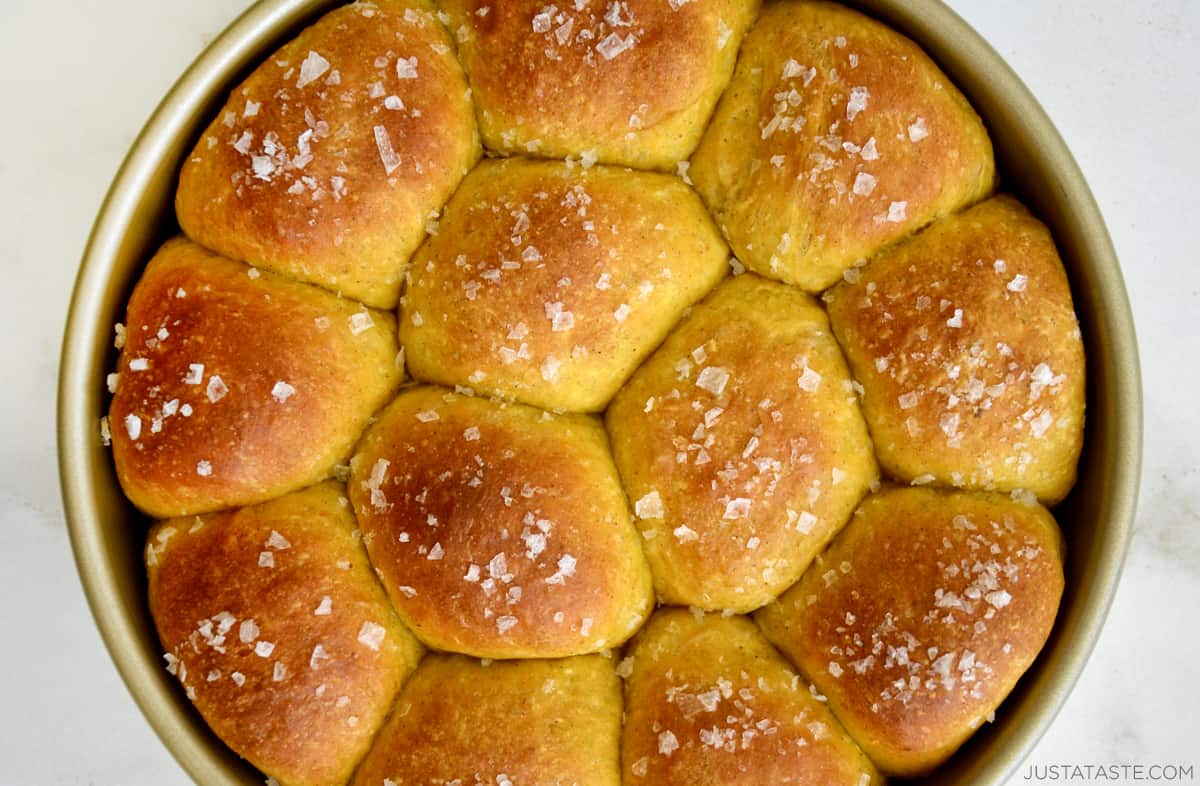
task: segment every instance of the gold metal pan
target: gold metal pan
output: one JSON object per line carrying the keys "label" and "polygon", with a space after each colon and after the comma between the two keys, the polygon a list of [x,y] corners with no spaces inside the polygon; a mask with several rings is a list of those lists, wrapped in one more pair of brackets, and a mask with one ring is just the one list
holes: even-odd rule
{"label": "gold metal pan", "polygon": [[[989,127],[1007,189],[1015,192],[1051,227],[1068,271],[1088,355],[1088,416],[1084,454],[1075,491],[1056,510],[1068,544],[1067,584],[1059,619],[1045,651],[999,711],[995,723],[980,731],[950,762],[922,782],[930,785],[971,784],[998,786],[1013,774],[1060,709],[1090,655],[1115,592],[1132,528],[1140,471],[1142,436],[1142,403],[1137,349],[1130,309],[1114,249],[1090,189],[1057,131],[1029,91],[990,46],[948,8],[935,0],[845,0],[848,4],[885,21],[918,42],[968,96]],[[141,553],[146,523],[121,494],[107,449],[100,445],[98,422],[107,404],[102,379],[114,361],[111,332],[141,267],[159,242],[174,231],[173,197],[178,169],[208,119],[247,70],[334,3],[327,0],[261,0],[220,35],[173,87],[135,141],[100,210],[80,266],[64,338],[59,381],[58,432],[61,477],[65,508],[78,569],[96,621],[116,666],[151,725],[190,775],[204,786],[261,784],[261,777],[232,753],[210,732],[162,666],[158,641],[148,613]]]}

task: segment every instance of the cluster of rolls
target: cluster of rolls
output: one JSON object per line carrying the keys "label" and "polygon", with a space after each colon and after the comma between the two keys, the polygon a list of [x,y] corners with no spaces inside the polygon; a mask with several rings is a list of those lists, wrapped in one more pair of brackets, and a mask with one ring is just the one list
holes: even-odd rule
{"label": "cluster of rolls", "polygon": [[101,424],[127,497],[155,520],[145,551],[151,609],[171,672],[219,738],[281,784],[526,784],[794,784],[863,786],[934,769],[995,711],[1050,635],[1063,585],[1062,539],[1047,509],[1070,490],[1082,441],[1085,360],[1066,277],[1047,228],[997,187],[991,147],[980,118],[931,60],[906,38],[848,8],[803,0],[589,0],[547,5],[543,0],[376,0],[336,8],[265,61],[236,89],[183,166],[176,205],[183,236],[167,242],[145,268],[118,333],[111,413]]}

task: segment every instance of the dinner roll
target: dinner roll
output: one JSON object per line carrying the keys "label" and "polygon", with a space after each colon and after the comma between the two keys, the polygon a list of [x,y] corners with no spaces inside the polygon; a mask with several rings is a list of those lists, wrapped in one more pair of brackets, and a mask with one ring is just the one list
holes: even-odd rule
{"label": "dinner roll", "polygon": [[320,290],[218,257],[183,239],[169,240],[149,263],[128,304],[117,373],[108,378],[114,392],[108,420],[118,478],[127,496],[142,510],[157,517],[193,514],[260,502],[328,477],[337,463],[346,459],[371,414],[391,397],[401,381],[394,318]]}
{"label": "dinner roll", "polygon": [[915,44],[880,23],[833,3],[782,0],[767,4],[744,42],[735,74],[692,161],[692,177],[740,260],[754,271],[817,292],[831,285],[855,262],[936,219],[989,194],[995,179],[991,144],[980,120],[964,97]]}
{"label": "dinner roll", "polygon": [[601,425],[586,416],[555,416],[521,405],[505,405],[436,388],[415,388],[400,395],[366,433],[351,463],[350,492],[368,550],[400,615],[423,641],[435,648],[491,658],[556,657],[598,651],[622,643],[641,625],[653,605],[650,577]]}
{"label": "dinner roll", "polygon": [[944,761],[995,711],[1046,642],[1064,587],[1062,539],[1051,515],[1037,504],[1023,505],[1000,495],[908,488],[886,490],[867,498],[827,552],[819,558],[796,586],[757,615],[764,632],[816,685],[851,735],[883,771],[898,776],[921,775]]}
{"label": "dinner roll", "polygon": [[837,337],[865,391],[864,408],[884,470],[900,480],[1006,491],[1026,489],[1051,504],[1065,496],[1073,484],[1083,439],[1085,396],[1085,357],[1067,278],[1048,229],[1010,197],[998,197],[939,223],[872,262],[853,282],[840,284],[828,294],[829,313]]}
{"label": "dinner roll", "polygon": [[324,786],[347,781],[383,722],[404,679],[417,665],[422,648],[396,617],[372,572],[341,485],[325,483],[256,507],[161,522],[150,533],[146,549],[150,609],[166,654],[167,668],[180,682],[206,722],[227,745],[268,775],[289,786]]}
{"label": "dinner roll", "polygon": [[438,21],[428,0],[379,0],[336,8],[258,66],[234,92],[182,168],[175,206],[180,224],[190,238],[227,256],[327,287],[376,307],[389,308],[396,303],[403,266],[425,235],[425,226],[481,154],[466,79],[452,51],[453,42]]}
{"label": "dinner roll", "polygon": [[823,311],[812,298],[792,288],[747,274],[727,281],[691,313],[619,394],[606,415],[615,458],[635,510],[659,596],[664,602],[713,609],[752,610],[774,598],[799,578],[808,564],[845,522],[878,474],[869,439],[846,368]]}
{"label": "dinner roll", "polygon": [[584,411],[602,410],[626,378],[662,339],[685,309],[711,289],[728,269],[728,250],[697,196],[677,178],[605,167],[586,170],[557,163],[513,159],[484,162],[470,174],[450,203],[435,235],[416,255],[402,310],[400,333],[415,377],[450,385],[463,385],[550,409]]}
{"label": "dinner roll", "polygon": [[432,785],[489,786],[619,786],[618,747],[621,722],[620,684],[609,659],[594,655],[555,660],[508,661],[484,664],[461,656],[432,655],[426,658],[402,691],[395,710],[352,782],[352,786],[428,786]]}
{"label": "dinner roll", "polygon": [[662,609],[636,637],[620,670],[630,672],[626,686],[625,723],[622,738],[622,763],[625,785],[684,786],[863,786],[883,783],[877,772],[828,710],[747,618],[693,614],[683,609]]}
{"label": "dinner roll", "polygon": [[544,3],[539,0],[442,0],[474,93],[483,140],[491,150],[558,157],[575,156],[643,168],[672,169],[691,154],[720,94],[730,79],[739,44],[758,10],[759,0],[628,0],[618,3]]}

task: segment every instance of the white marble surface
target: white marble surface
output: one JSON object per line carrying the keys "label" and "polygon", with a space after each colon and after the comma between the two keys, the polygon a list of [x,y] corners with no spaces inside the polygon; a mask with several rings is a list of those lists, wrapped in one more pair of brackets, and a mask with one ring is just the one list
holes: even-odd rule
{"label": "white marble surface", "polygon": [[[105,188],[140,126],[176,76],[248,0],[80,0],[70,3],[0,0],[0,271],[7,288],[1,315],[3,366],[12,373],[0,393],[0,573],[0,784],[182,785],[188,780],[156,739],[117,677],[88,613],[69,551],[58,491],[54,437],[54,381],[64,316],[78,258]],[[1121,588],[1097,651],[1065,709],[1027,763],[1085,762],[1200,763],[1199,627],[1200,585],[1200,410],[1194,399],[1200,384],[1200,265],[1196,261],[1195,209],[1200,170],[1200,3],[1195,0],[951,0],[1028,82],[1059,126],[1097,194],[1122,259],[1137,318],[1146,388],[1146,454],[1138,527]]]}

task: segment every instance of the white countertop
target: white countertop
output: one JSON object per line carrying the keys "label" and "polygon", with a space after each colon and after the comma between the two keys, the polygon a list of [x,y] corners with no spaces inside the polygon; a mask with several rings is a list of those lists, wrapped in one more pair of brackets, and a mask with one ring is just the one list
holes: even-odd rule
{"label": "white countertop", "polygon": [[[38,0],[0,0],[0,270],[9,292],[1,311],[3,366],[15,375],[0,390],[0,525],[0,785],[170,786],[189,782],[145,723],[112,667],[86,607],[69,549],[60,501],[54,440],[55,374],[66,307],[82,246],[108,183],[142,123],[183,68],[247,4],[247,0],[82,0],[65,4]],[[1195,218],[1200,160],[1200,3],[1194,0],[952,0],[952,5],[982,32],[1030,85],[1062,132],[1091,182],[1120,253],[1137,320],[1146,392],[1144,479],[1136,533],[1120,590],[1097,650],[1060,717],[1025,764],[1089,763],[1200,764],[1200,657],[1200,449],[1200,371],[1200,267]],[[1026,783],[1024,767],[1013,783]]]}

